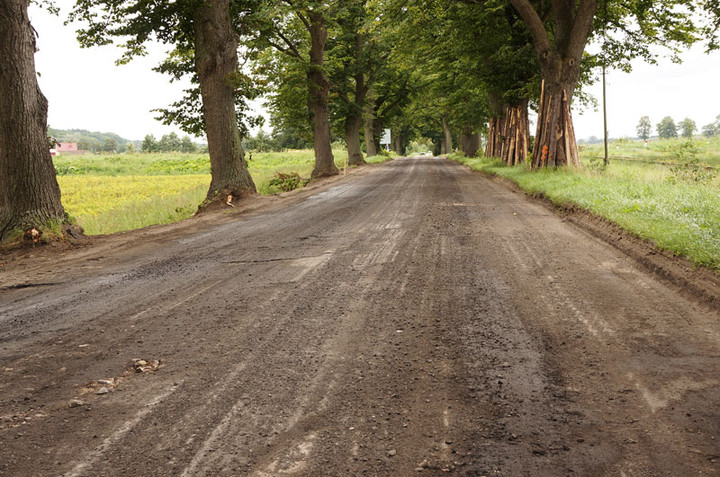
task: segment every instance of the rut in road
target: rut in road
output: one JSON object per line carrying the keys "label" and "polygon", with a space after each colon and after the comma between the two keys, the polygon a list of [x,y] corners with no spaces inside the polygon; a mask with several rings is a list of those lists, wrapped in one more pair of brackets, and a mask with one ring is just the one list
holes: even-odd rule
{"label": "rut in road", "polygon": [[[0,474],[5,475],[308,475],[686,475],[718,475],[719,318],[641,271],[626,257],[521,196],[444,159],[398,159],[281,210],[252,215],[169,241],[161,247],[123,250],[116,256],[84,258],[45,286],[5,290],[0,298],[0,416]],[[162,359],[156,372],[130,373],[132,358]],[[119,377],[106,394],[96,395],[97,379]],[[74,397],[83,404],[68,407]]]}

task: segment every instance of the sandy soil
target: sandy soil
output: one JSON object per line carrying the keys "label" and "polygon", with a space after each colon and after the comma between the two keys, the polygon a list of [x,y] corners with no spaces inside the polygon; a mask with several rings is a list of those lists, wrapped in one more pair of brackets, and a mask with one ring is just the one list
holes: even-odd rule
{"label": "sandy soil", "polygon": [[646,270],[648,266],[599,238],[599,234],[496,182],[441,158],[399,159],[280,198],[247,200],[244,211],[215,212],[185,223],[102,238],[67,250],[46,250],[0,257],[0,476],[357,476],[465,475],[478,476],[660,476],[720,475],[720,323],[718,310]]}

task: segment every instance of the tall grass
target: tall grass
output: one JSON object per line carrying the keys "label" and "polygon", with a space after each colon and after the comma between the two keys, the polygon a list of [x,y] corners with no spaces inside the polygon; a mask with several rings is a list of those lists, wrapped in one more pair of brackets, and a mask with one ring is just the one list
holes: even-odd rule
{"label": "tall grass", "polygon": [[531,194],[541,194],[559,205],[578,205],[610,220],[641,238],[652,240],[662,249],[684,256],[696,264],[720,270],[720,178],[697,183],[679,180],[673,175],[670,168],[651,164],[612,162],[607,170],[595,170],[585,167],[578,170],[568,169],[531,171],[528,166],[508,167],[491,158],[470,159],[455,155],[450,157],[473,168],[510,179]]}

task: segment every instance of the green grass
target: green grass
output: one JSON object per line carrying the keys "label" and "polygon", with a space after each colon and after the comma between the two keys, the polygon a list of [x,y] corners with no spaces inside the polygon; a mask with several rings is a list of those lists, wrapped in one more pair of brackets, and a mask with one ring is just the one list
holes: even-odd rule
{"label": "green grass", "polygon": [[61,155],[53,158],[54,165],[59,176],[70,175],[74,176],[82,175],[122,176],[127,175],[167,175],[210,174],[209,156],[201,154],[184,154],[180,153],[160,154],[137,154],[97,155],[83,155],[79,156]]}
{"label": "green grass", "polygon": [[[191,216],[205,197],[210,181],[210,164],[208,155],[175,153],[171,154],[124,154],[114,155],[56,156],[54,160],[62,193],[63,204],[75,223],[81,225],[89,235],[103,234],[129,230],[155,224],[165,224],[175,222]],[[277,172],[288,173],[295,172],[305,179],[310,177],[314,164],[314,154],[312,150],[291,151],[247,154],[249,169],[259,192],[266,195],[280,192],[279,188],[269,184]],[[342,150],[335,150],[336,165],[342,170],[346,165],[347,153]],[[372,163],[382,162],[391,158],[384,156],[377,156],[366,160]]]}
{"label": "green grass", "polygon": [[[680,138],[664,140],[653,138],[649,141],[646,148],[642,140],[618,140],[609,142],[609,156],[611,160],[639,159],[647,161],[666,162],[675,162],[679,161],[678,154],[690,140],[696,150],[697,159],[708,165],[715,166],[720,166],[720,137],[709,138],[702,136],[694,136],[691,140]],[[581,157],[588,159],[595,158],[602,158],[604,154],[604,144],[599,144],[579,146]]]}
{"label": "green grass", "polygon": [[367,163],[382,163],[390,160],[393,159],[393,156],[387,155],[378,155],[374,156],[366,157],[365,159]]}
{"label": "green grass", "polygon": [[607,170],[593,170],[586,159],[583,168],[576,170],[568,169],[533,171],[526,166],[508,167],[491,158],[467,158],[453,154],[452,159],[478,170],[510,179],[530,194],[541,194],[556,204],[564,206],[577,205],[616,223],[621,227],[642,238],[651,240],[663,249],[690,259],[694,264],[720,270],[720,178],[698,183],[678,179],[669,167],[642,163],[612,162]]}

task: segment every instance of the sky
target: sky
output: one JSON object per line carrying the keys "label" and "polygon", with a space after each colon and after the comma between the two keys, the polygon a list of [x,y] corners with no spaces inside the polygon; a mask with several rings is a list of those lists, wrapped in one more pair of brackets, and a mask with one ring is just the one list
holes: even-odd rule
{"label": "sky", "polygon": [[[73,25],[64,26],[63,21],[75,0],[56,0],[61,10],[60,17],[54,16],[35,6],[31,6],[30,18],[39,35],[37,42],[39,50],[35,59],[41,89],[49,101],[49,125],[57,129],[83,129],[102,132],[114,132],[127,139],[140,140],[147,134],[154,134],[157,138],[172,131],[184,135],[178,128],[164,125],[154,119],[152,109],[164,107],[179,99],[187,84],[169,83],[169,77],[151,70],[161,61],[166,48],[161,45],[152,45],[149,56],[135,59],[127,65],[114,65],[123,52],[116,45],[81,49],[75,38]],[[637,61],[630,75],[618,70],[610,70],[607,78],[608,128],[611,137],[635,137],[637,124],[641,116],[648,115],[655,126],[666,115],[678,122],[687,117],[696,121],[699,130],[720,115],[720,89],[717,85],[720,77],[720,51],[706,55],[700,46],[681,55],[685,63],[678,65],[665,58],[656,66]],[[602,111],[574,109],[573,115],[577,139],[603,136]],[[602,91],[601,82],[587,89],[601,103]],[[254,109],[260,110],[259,102]]]}
{"label": "sky", "polygon": [[155,44],[150,50],[150,56],[135,59],[126,65],[116,66],[115,61],[120,58],[122,51],[119,47],[111,45],[86,49],[80,48],[75,36],[73,25],[65,26],[64,21],[74,0],[57,0],[55,4],[61,8],[60,16],[54,16],[32,4],[29,12],[31,21],[38,34],[35,60],[41,89],[49,102],[48,120],[50,127],[57,129],[82,129],[101,132],[114,132],[127,139],[136,140],[142,139],[147,134],[153,134],[157,137],[173,132],[184,135],[178,128],[165,126],[155,119],[152,109],[165,107],[182,97],[183,91],[189,84],[169,83],[169,77],[151,70],[164,58],[165,46]]}
{"label": "sky", "polygon": [[[720,76],[720,51],[705,55],[703,47],[698,45],[681,55],[682,64],[674,64],[668,59],[660,59],[658,65],[650,65],[641,61],[633,61],[633,70],[630,74],[617,70],[609,70],[607,77],[608,131],[610,137],[635,137],[637,125],[641,116],[649,116],[653,127],[652,135],[656,134],[655,125],[666,116],[670,116],[678,123],[688,117],[696,122],[699,134],[703,125],[714,122],[720,113],[720,88],[717,83]],[[593,136],[603,137],[602,97],[602,85],[599,81],[586,90],[598,100],[597,112],[590,109],[584,111],[574,108],[573,115],[577,139]]]}

